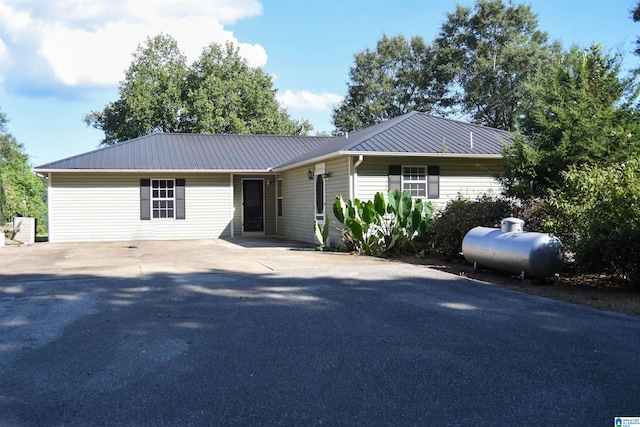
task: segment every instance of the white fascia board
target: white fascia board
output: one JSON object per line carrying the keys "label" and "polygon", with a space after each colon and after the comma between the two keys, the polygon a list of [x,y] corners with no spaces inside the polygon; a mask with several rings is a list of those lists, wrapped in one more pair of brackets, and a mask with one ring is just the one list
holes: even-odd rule
{"label": "white fascia board", "polygon": [[414,152],[360,152],[342,151],[338,154],[345,155],[352,155],[354,156],[363,155],[367,157],[377,156],[394,157],[434,157],[457,158],[472,158],[495,159],[501,159],[504,157],[500,154],[477,154],[469,153],[471,154],[449,153],[436,153]]}
{"label": "white fascia board", "polygon": [[181,173],[186,174],[219,173],[226,174],[230,173],[239,174],[268,174],[273,173],[271,169],[251,170],[238,170],[232,169],[228,170],[216,169],[137,169],[34,169],[34,172],[45,174],[56,173],[129,173],[133,174],[150,173]]}
{"label": "white fascia board", "polygon": [[316,157],[288,165],[281,167],[276,167],[271,170],[278,173],[287,170],[323,161],[340,156],[357,156],[362,155],[368,157],[373,157],[377,156],[382,157],[429,157],[460,158],[497,159],[501,159],[504,157],[500,154],[466,154],[444,153],[405,152],[387,152],[357,151],[339,151]]}
{"label": "white fascia board", "polygon": [[276,167],[272,168],[272,172],[278,173],[284,171],[311,164],[322,162],[327,160],[333,158],[337,157],[341,155],[352,155],[352,153],[346,152],[333,152],[328,154],[320,156],[315,157],[281,167]]}

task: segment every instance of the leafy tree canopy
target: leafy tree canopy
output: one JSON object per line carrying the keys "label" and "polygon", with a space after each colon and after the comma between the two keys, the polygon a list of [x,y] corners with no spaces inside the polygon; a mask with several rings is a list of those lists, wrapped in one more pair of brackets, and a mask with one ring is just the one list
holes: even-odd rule
{"label": "leafy tree canopy", "polygon": [[161,34],[153,38],[149,38],[144,46],[139,46],[119,88],[119,99],[106,105],[102,111],[93,111],[84,118],[87,124],[104,131],[105,137],[101,144],[108,145],[156,132],[256,133],[271,134],[307,134],[312,128],[308,121],[294,121],[278,104],[271,78],[259,68],[252,68],[239,55],[238,49],[228,42],[224,47],[214,43],[205,49],[199,59],[189,67],[175,40],[170,36]]}
{"label": "leafy tree canopy", "polygon": [[636,78],[623,78],[619,77],[621,56],[605,54],[599,44],[584,50],[574,47],[553,65],[547,74],[540,75],[531,88],[535,101],[523,114],[521,125],[522,138],[516,138],[514,145],[505,151],[505,172],[501,180],[507,195],[525,199],[545,196],[549,190],[562,190],[564,183],[563,173],[571,167],[589,164],[607,165],[622,162],[640,153],[640,115],[632,106],[638,95],[638,86]]}
{"label": "leafy tree canopy", "polygon": [[378,42],[375,50],[366,49],[355,55],[355,64],[351,69],[347,95],[340,105],[334,109],[332,116],[337,133],[350,132],[382,122],[413,110],[429,111],[433,109],[436,97],[429,92],[430,85],[423,81],[430,75],[423,71],[428,64],[433,50],[420,36],[413,37],[409,42],[404,36],[389,37],[385,35]]}
{"label": "leafy tree canopy", "polygon": [[531,97],[527,83],[547,67],[553,57],[560,52],[559,44],[548,44],[548,35],[537,29],[537,17],[528,5],[515,5],[510,1],[507,5],[500,0],[478,0],[473,9],[457,6],[455,12],[448,14],[434,43],[436,54],[434,73],[438,81],[445,85],[446,93],[441,102],[443,107],[449,108],[455,113],[461,113],[477,123],[507,130],[514,130],[519,110]]}
{"label": "leafy tree canopy", "polygon": [[529,6],[506,4],[499,0],[478,0],[473,8],[458,6],[454,12],[447,15],[439,34],[431,44],[416,36],[409,41],[402,36],[390,37],[384,35],[374,50],[367,49],[355,55],[355,64],[351,69],[347,95],[342,103],[334,110],[333,117],[336,133],[360,129],[415,110],[440,114],[466,117],[474,122],[507,130],[514,130],[519,112],[531,99],[527,83],[544,69],[561,50],[559,44],[548,44],[546,33],[537,30],[537,18]]}
{"label": "leafy tree canopy", "polygon": [[17,216],[27,216],[36,218],[38,225],[38,232],[46,232],[46,206],[45,201],[46,189],[44,184],[31,170],[32,166],[22,144],[18,143],[14,137],[7,132],[7,120],[5,115],[0,111],[0,212],[2,221]]}
{"label": "leafy tree canopy", "polygon": [[[637,4],[635,7],[631,12],[631,17],[634,22],[640,22],[640,2],[639,0]],[[633,52],[637,55],[640,55],[640,37],[636,39],[636,50]]]}

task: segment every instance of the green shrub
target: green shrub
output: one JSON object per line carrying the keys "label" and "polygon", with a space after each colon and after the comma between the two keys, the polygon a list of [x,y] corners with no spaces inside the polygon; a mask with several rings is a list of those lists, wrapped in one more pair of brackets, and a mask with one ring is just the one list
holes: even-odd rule
{"label": "green shrub", "polygon": [[566,221],[566,226],[575,230],[576,241],[575,245],[576,261],[581,268],[597,272],[605,271],[616,275],[632,288],[640,286],[640,214],[640,159],[631,159],[624,163],[607,167],[593,166],[585,166],[579,169],[573,168],[565,174],[567,188],[558,198],[558,205]]}
{"label": "green shrub", "polygon": [[444,210],[439,212],[431,222],[428,233],[428,241],[432,253],[450,258],[460,257],[462,241],[467,232],[476,226],[495,227],[500,227],[501,219],[511,216],[514,209],[512,203],[505,199],[484,195],[476,200],[464,198],[459,195],[456,199],[449,201]]}
{"label": "green shrub", "polygon": [[559,201],[555,197],[541,198],[524,201],[521,205],[516,208],[513,215],[525,221],[525,231],[534,232],[552,233],[561,240],[565,252],[575,252],[576,242],[576,234],[574,229],[559,206]]}

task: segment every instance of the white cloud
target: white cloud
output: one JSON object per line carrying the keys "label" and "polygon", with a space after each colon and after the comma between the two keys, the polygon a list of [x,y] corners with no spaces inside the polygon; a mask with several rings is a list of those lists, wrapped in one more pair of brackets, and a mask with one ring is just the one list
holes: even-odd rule
{"label": "white cloud", "polygon": [[267,56],[263,46],[241,43],[223,25],[244,18],[261,14],[262,6],[258,0],[155,0],[59,0],[53,1],[31,0],[0,0],[0,57],[5,65],[0,71],[0,81],[3,77],[6,83],[13,79],[21,83],[15,86],[41,85],[78,87],[115,86],[123,77],[123,73],[130,63],[134,50],[148,38],[163,33],[171,35],[190,62],[196,59],[208,44],[231,41],[239,47],[241,55],[253,66],[265,66]]}
{"label": "white cloud", "polygon": [[343,97],[339,95],[325,92],[318,94],[303,90],[295,93],[290,90],[286,90],[283,95],[277,95],[277,98],[280,103],[286,107],[298,110],[307,111],[327,111],[332,107],[342,101]]}

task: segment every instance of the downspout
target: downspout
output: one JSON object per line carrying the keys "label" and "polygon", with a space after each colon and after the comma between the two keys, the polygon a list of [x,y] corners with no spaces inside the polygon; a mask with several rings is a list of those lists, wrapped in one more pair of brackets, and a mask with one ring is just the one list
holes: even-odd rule
{"label": "downspout", "polygon": [[230,206],[230,238],[234,238],[235,237],[234,228],[235,224],[234,223],[235,208],[234,203],[234,174],[230,173],[229,179],[230,191],[231,195]]}
{"label": "downspout", "polygon": [[354,165],[353,181],[352,190],[351,188],[352,193],[350,199],[352,200],[356,198],[357,196],[357,187],[358,167],[360,166],[364,159],[364,155],[359,155],[357,160]]}

